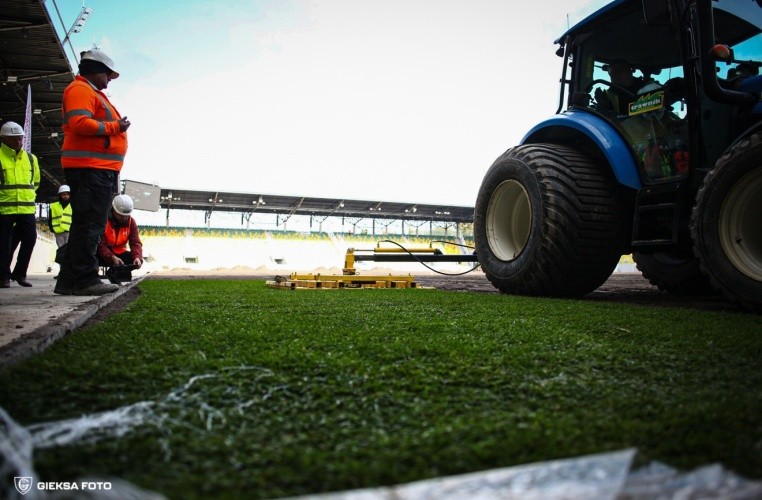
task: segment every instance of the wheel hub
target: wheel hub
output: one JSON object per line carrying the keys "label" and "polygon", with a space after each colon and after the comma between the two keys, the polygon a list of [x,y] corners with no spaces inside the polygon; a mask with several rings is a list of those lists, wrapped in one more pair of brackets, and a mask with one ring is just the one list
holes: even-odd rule
{"label": "wheel hub", "polygon": [[719,213],[718,228],[721,245],[726,255],[731,262],[740,272],[757,281],[762,281],[762,232],[759,225],[759,215],[762,211],[762,168],[757,168],[737,181],[728,194]]}
{"label": "wheel hub", "polygon": [[495,189],[492,195],[487,209],[486,226],[487,240],[493,254],[498,258],[504,261],[514,260],[523,251],[530,233],[532,213],[530,199],[522,184],[514,180],[506,180]]}

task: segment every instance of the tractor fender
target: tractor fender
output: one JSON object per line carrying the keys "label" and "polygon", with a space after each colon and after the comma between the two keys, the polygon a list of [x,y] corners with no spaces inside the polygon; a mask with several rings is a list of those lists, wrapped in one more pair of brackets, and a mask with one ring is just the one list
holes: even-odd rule
{"label": "tractor fender", "polygon": [[641,187],[641,182],[638,172],[638,168],[630,148],[622,137],[606,120],[585,112],[566,111],[541,122],[532,128],[521,140],[521,144],[544,142],[551,143],[561,143],[574,146],[570,142],[575,139],[581,134],[588,138],[600,151],[607,160],[613,171],[618,183],[637,190]]}

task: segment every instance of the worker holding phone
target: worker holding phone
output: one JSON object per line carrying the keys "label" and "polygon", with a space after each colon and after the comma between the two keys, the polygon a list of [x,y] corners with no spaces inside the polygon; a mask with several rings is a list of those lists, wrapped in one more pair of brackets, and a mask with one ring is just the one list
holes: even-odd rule
{"label": "worker holding phone", "polygon": [[64,138],[62,149],[61,163],[67,184],[71,189],[73,215],[68,244],[61,257],[61,268],[54,292],[63,295],[100,295],[118,290],[118,285],[101,282],[98,270],[97,247],[104,230],[112,201],[119,190],[119,176],[127,149],[127,130],[131,124],[126,116],[122,116],[102,91],[108,87],[109,82],[119,77],[112,59],[98,49],[92,49],[81,53],[78,75],[64,91],[62,107],[64,122],[63,126]]}

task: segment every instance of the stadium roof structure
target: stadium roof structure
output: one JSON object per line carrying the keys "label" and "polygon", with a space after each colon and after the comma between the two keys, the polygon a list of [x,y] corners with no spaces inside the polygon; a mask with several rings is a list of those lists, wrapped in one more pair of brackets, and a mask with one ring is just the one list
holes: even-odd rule
{"label": "stadium roof structure", "polygon": [[245,214],[261,213],[282,215],[286,217],[284,221],[293,215],[311,216],[320,218],[335,217],[402,220],[411,221],[453,223],[473,223],[474,208],[461,206],[424,204],[366,200],[275,195],[269,194],[249,194],[228,192],[184,190],[180,189],[160,188],[160,207],[166,209],[202,210],[210,214],[215,211],[228,212],[239,212]]}
{"label": "stadium roof structure", "polygon": [[63,91],[75,77],[43,0],[3,0],[0,13],[0,119],[14,121],[24,126],[28,91],[31,87],[32,129],[32,151],[39,159],[42,176],[37,200],[46,200],[56,195],[58,186],[63,183],[63,173],[60,164],[63,119],[61,109]]}

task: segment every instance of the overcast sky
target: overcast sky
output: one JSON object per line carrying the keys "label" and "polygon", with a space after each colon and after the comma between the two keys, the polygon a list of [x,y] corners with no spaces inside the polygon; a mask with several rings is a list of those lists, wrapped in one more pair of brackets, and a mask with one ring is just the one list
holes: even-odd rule
{"label": "overcast sky", "polygon": [[[473,206],[484,173],[499,154],[519,141],[530,127],[556,112],[561,64],[553,42],[566,29],[607,2],[603,0],[556,0],[525,2],[502,0],[177,0],[116,2],[112,0],[86,0],[93,13],[81,33],[71,35],[76,52],[97,45],[113,58],[122,76],[110,84],[107,93],[121,113],[130,117],[129,148],[121,178],[176,188]],[[82,8],[82,0],[55,0],[68,29]],[[52,0],[45,0],[56,26],[61,26]]]}

